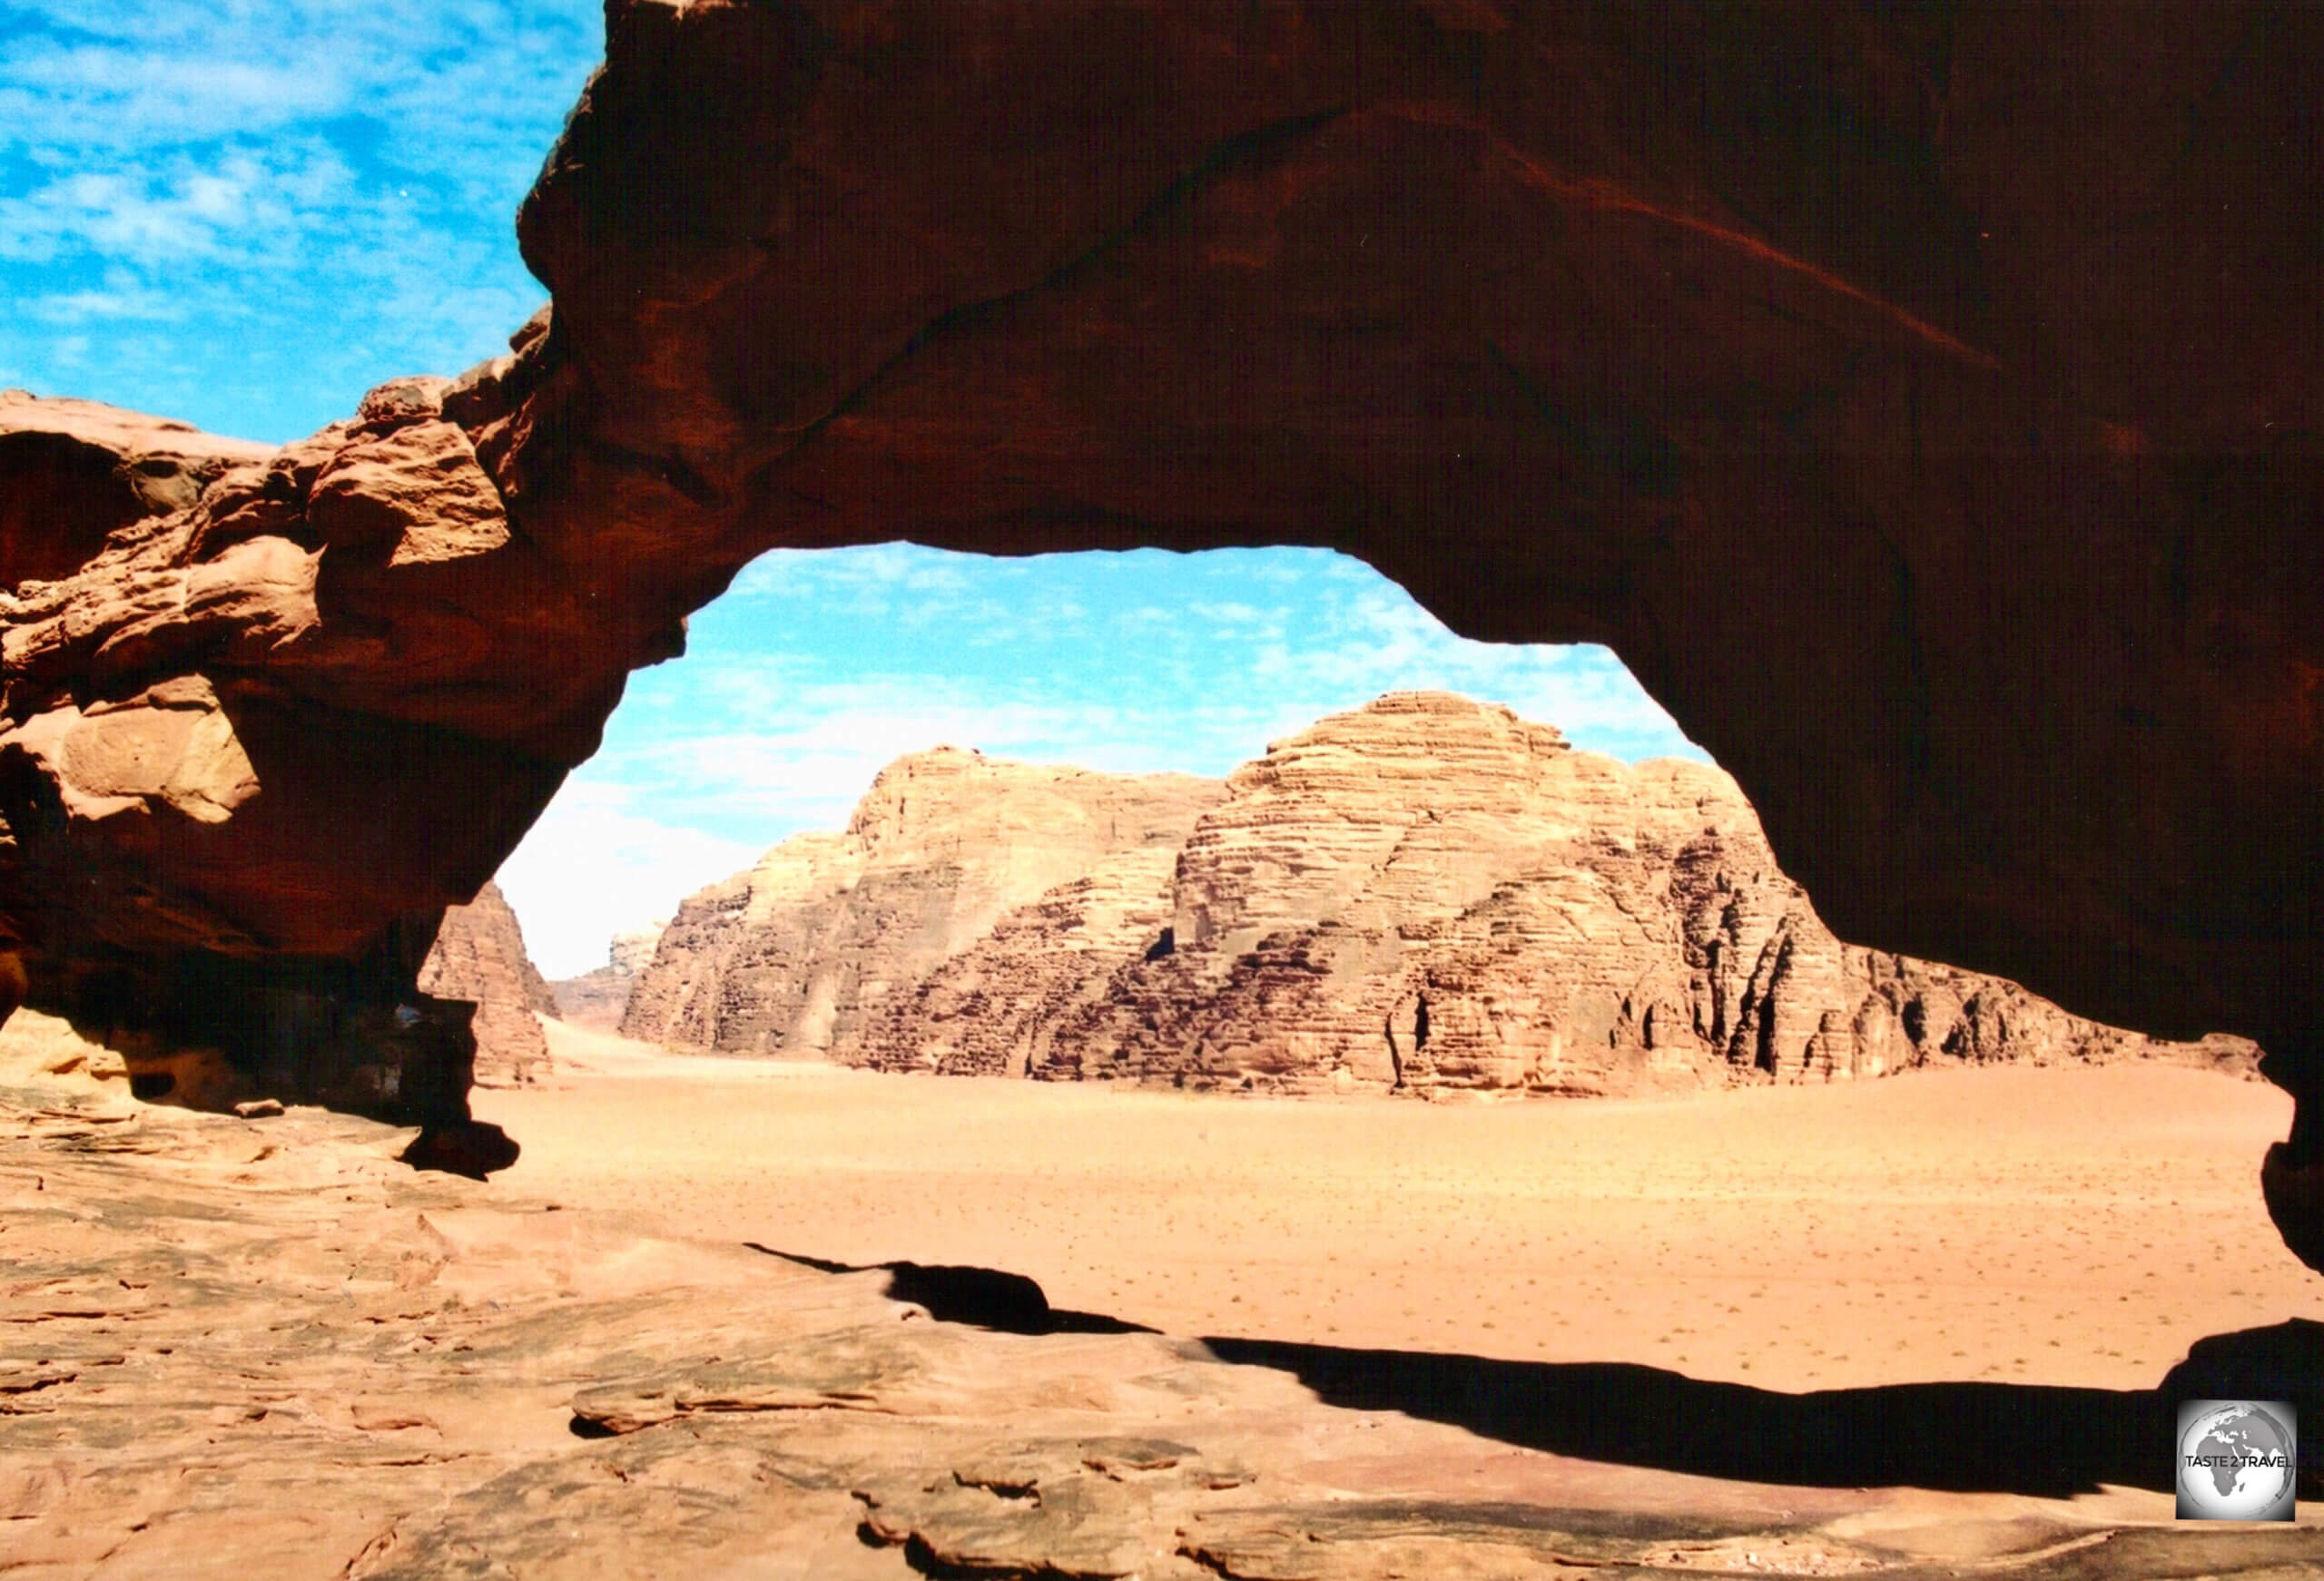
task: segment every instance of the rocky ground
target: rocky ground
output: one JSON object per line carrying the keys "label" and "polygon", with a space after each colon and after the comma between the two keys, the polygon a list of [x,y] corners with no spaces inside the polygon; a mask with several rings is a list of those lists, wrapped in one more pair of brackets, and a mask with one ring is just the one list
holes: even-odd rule
{"label": "rocky ground", "polygon": [[248,1120],[136,1105],[88,1070],[31,1077],[19,1061],[0,1101],[0,1573],[14,1576],[900,1576],[1275,1578],[1640,1574],[2292,1577],[2324,1559],[2324,1530],[2171,1528],[2149,1443],[2159,1397],[2099,1390],[1791,1394],[1699,1385],[1649,1368],[1492,1379],[1463,1355],[1322,1357],[1131,1331],[1103,1317],[1050,1310],[1029,1282],[976,1269],[823,1267],[521,1188],[412,1173],[389,1160],[409,1133],[306,1109]]}

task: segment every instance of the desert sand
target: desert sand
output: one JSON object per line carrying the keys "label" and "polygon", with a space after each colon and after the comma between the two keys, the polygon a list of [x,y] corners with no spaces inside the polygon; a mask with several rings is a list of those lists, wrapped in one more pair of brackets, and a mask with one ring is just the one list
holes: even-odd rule
{"label": "desert sand", "polygon": [[550,1087],[478,1093],[478,1111],[521,1139],[525,1154],[494,1189],[647,1215],[676,1232],[858,1265],[900,1259],[1001,1268],[1035,1278],[1056,1304],[1170,1332],[1555,1361],[1623,1361],[1792,1392],[1922,1380],[1996,1380],[2112,1389],[2150,1388],[2201,1337],[2324,1314],[2324,1283],[2282,1248],[2256,1189],[2259,1158],[2289,1124],[2290,1101],[2266,1084],[2152,1066],[1995,1068],[1667,1099],[1423,1103],[1380,1097],[1252,1099],[995,1079],[891,1076],[813,1065],[679,1056],[550,1022],[559,1079]]}
{"label": "desert sand", "polygon": [[[480,1183],[396,1164],[414,1132],[300,1105],[245,1119],[133,1102],[116,1079],[48,1059],[0,1093],[0,1569],[19,1576],[428,1581],[448,1575],[694,1575],[893,1581],[935,1573],[1294,1581],[1726,1573],[2281,1577],[2319,1573],[2319,1507],[2291,1527],[2177,1526],[2164,1473],[2174,1389],[2221,1387],[2208,1360],[2162,1390],[2042,1388],[2072,1380],[2158,1384],[2162,1357],[2208,1331],[2273,1324],[2203,1349],[2229,1370],[2309,1339],[2280,1322],[2313,1298],[2260,1228],[2242,1152],[2282,1116],[2269,1091],[2186,1070],[2012,1070],[1650,1103],[1250,1101],[671,1057],[558,1034],[562,1087],[482,1094],[529,1146],[519,1170]],[[994,1280],[829,1267],[898,1257],[1011,1268],[1041,1279],[1061,1304],[1219,1338],[1207,1345],[1014,1307],[1030,1321],[945,1321]],[[1866,1390],[1843,1381],[1976,1378],[2025,1359],[2011,1382]]]}

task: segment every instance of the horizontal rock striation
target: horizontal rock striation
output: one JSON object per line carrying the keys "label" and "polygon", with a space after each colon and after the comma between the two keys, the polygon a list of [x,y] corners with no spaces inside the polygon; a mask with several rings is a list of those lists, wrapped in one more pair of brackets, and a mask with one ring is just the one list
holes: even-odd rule
{"label": "horizontal rock striation", "polygon": [[1125,962],[1165,948],[1172,919],[1171,881],[1179,851],[1159,846],[1120,854],[1001,917],[990,933],[935,967],[908,991],[891,997],[847,1055],[855,1063],[892,1070],[932,1070],[950,1075],[1052,1075],[1070,1068],[1052,1045],[1060,1027],[1076,1025],[1077,1014],[1107,993],[1116,971]]}
{"label": "horizontal rock striation", "polygon": [[[2156,1058],[2249,1070],[2256,1052],[2240,1039],[2172,1046],[2080,1019],[2004,980],[1839,943],[1775,862],[1751,810],[1728,775],[1692,761],[1623,764],[1569,748],[1558,731],[1448,693],[1393,693],[1274,744],[1189,812],[1175,845],[1157,823],[1137,845],[1096,855],[1039,809],[1056,775],[948,751],[901,760],[881,775],[848,834],[796,836],[752,869],[689,899],[633,1000],[630,1035],[740,1052],[814,1053],[888,1070],[1132,1081],[1201,1088],[1475,1090],[1600,1095],[1710,1084],[1868,1076],[1940,1063]],[[1002,908],[1002,887],[962,883],[1001,856],[1021,875],[1081,869],[1034,897]],[[891,810],[910,797],[929,831],[869,856],[865,830],[898,829]],[[1063,782],[1088,789],[1139,783],[1086,774]]]}
{"label": "horizontal rock striation", "polygon": [[1700,764],[1664,760],[1633,768],[1568,748],[1556,732],[1447,694],[1394,694],[1284,741],[1229,779],[1229,800],[1200,825],[1176,869],[1171,948],[1128,961],[1047,1037],[1041,1073],[1218,1085],[1511,1089],[1589,1095],[1709,1082],[1870,1076],[1937,1062],[2140,1056],[2250,1065],[2249,1046],[2164,1046],[2073,1017],[2005,981],[1839,944],[1776,863],[1750,809],[1728,775]]}
{"label": "horizontal rock striation", "polygon": [[1008,911],[1115,857],[1167,860],[1220,793],[1216,783],[1180,775],[1130,777],[987,759],[976,751],[945,748],[901,758],[880,773],[843,833],[799,835],[771,849],[754,868],[687,899],[661,937],[652,965],[636,978],[621,1026],[627,1036],[745,1053],[813,1058],[848,1053],[889,995],[912,987],[931,967],[977,941]]}

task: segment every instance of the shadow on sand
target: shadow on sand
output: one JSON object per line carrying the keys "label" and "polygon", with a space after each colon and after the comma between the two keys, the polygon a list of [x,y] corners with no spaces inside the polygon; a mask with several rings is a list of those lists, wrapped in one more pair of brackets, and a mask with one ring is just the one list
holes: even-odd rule
{"label": "shadow on sand", "polygon": [[906,1261],[860,1266],[778,1250],[748,1241],[750,1250],[824,1272],[841,1274],[883,1271],[891,1275],[886,1293],[892,1299],[922,1306],[933,1319],[1028,1336],[1060,1333],[1151,1333],[1157,1331],[1109,1316],[1052,1308],[1038,1282],[1024,1275],[970,1265],[926,1265]]}
{"label": "shadow on sand", "polygon": [[1914,1486],[1963,1491],[2002,1491],[2062,1498],[2105,1483],[2168,1488],[2174,1417],[2161,1393],[1946,1381],[1790,1395],[1626,1363],[1528,1363],[1458,1355],[1354,1350],[1262,1340],[1212,1339],[1205,1342],[1222,1360],[1291,1371],[1328,1404],[1438,1420],[1510,1443],[1573,1457],[1721,1478],[1828,1487]]}
{"label": "shadow on sand", "polygon": [[[1938,1489],[2064,1497],[2107,1484],[2170,1490],[2178,1404],[2188,1399],[2288,1399],[2303,1410],[2316,1433],[2324,1426],[2324,1325],[2299,1321],[2202,1340],[2154,1390],[2122,1391],[2004,1383],[1937,1382],[1787,1394],[1625,1363],[1529,1363],[1457,1355],[1349,1349],[1215,1337],[1204,1342],[1221,1360],[1289,1371],[1329,1404],[1357,1409],[1398,1411],[1528,1448],[1579,1458],[1729,1479],[1825,1487],[1914,1486]],[[2319,1459],[2310,1438],[2300,1457],[2302,1492],[2318,1491]]]}
{"label": "shadow on sand", "polygon": [[[1216,1336],[1201,1341],[1219,1361],[1288,1371],[1326,1403],[1351,1409],[1403,1412],[1521,1447],[1583,1458],[1734,1480],[1818,1487],[1911,1486],[1946,1490],[2066,1497],[2107,1484],[2170,1490],[2178,1403],[2190,1399],[2290,1399],[2310,1425],[2300,1456],[2302,1496],[2324,1496],[2324,1324],[2298,1321],[2201,1340],[2153,1390],[2119,1391],[2014,1383],[1935,1382],[1787,1394],[1626,1363],[1537,1363],[1429,1352],[1363,1350]],[[1036,1281],[1001,1270],[902,1262],[883,1264],[891,1298],[921,1304],[934,1318],[1019,1334],[1155,1332],[1111,1316],[1052,1309]],[[866,1272],[865,1268],[751,1244],[753,1250],[830,1273]]]}

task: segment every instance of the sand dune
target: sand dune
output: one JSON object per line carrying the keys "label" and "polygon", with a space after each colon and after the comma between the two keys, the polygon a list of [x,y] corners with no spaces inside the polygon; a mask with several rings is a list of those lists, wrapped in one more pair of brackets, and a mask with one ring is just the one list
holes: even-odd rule
{"label": "sand dune", "polygon": [[1533,1360],[1631,1361],[1786,1390],[1925,1380],[1995,1380],[2112,1388],[2148,1387],[2201,1336],[2324,1313],[2324,1283],[2283,1250],[2259,1199],[2257,1162],[2289,1123],[2290,1101],[2270,1086],[2168,1067],[2007,1068],[1657,1100],[1431,1105],[1382,1098],[1246,1100],[1015,1081],[885,1076],[819,1067],[672,1056],[550,1024],[562,1075],[552,1088],[478,1093],[478,1109],[525,1144],[505,1189],[664,1216],[676,1228],[838,1261],[980,1263],[1031,1275],[1056,1302],[1169,1331]]}

